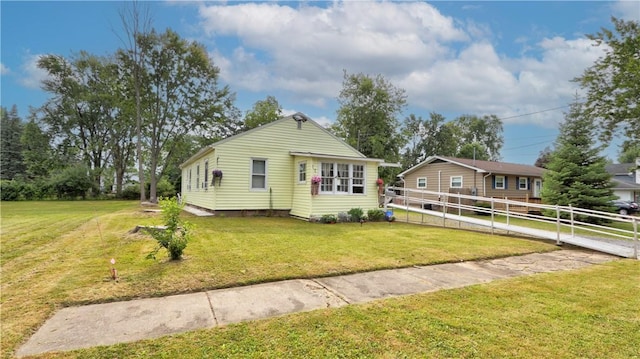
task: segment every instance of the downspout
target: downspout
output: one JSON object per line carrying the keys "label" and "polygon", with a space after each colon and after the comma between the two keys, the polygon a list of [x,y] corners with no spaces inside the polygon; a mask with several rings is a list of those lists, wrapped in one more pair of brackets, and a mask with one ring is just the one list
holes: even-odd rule
{"label": "downspout", "polygon": [[438,191],[440,194],[441,190],[441,172],[443,171],[438,171]]}
{"label": "downspout", "polygon": [[483,176],[483,197],[487,197],[486,190],[486,178],[491,175],[493,174],[491,172],[487,174],[488,175]]}

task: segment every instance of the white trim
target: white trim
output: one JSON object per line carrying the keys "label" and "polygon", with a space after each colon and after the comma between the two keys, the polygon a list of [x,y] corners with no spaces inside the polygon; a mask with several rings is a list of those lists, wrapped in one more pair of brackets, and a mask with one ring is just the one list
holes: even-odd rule
{"label": "white trim", "polygon": [[[297,181],[298,184],[306,184],[306,182],[308,171],[307,161],[305,160],[298,162]],[[304,165],[304,179],[302,180],[300,179],[301,171],[301,166]]]}
{"label": "white trim", "polygon": [[[464,187],[463,182],[463,175],[456,175],[454,176],[450,176],[450,183],[449,187],[452,188],[462,188]],[[453,186],[453,179],[459,177],[460,179],[460,186]]]}
{"label": "white trim", "polygon": [[[506,181],[506,176],[502,175],[495,175],[494,180],[494,189],[499,189],[503,190],[506,189],[506,185],[505,187]],[[502,186],[500,187],[498,187],[498,178],[502,178]]]}
{"label": "white trim", "polygon": [[[250,169],[249,186],[249,190],[253,192],[265,192],[268,188],[268,159],[264,158],[250,158]],[[254,161],[264,161],[264,173],[257,173],[256,176],[264,176],[264,188],[258,187],[253,187],[253,177],[254,175],[253,171],[254,165]]]}

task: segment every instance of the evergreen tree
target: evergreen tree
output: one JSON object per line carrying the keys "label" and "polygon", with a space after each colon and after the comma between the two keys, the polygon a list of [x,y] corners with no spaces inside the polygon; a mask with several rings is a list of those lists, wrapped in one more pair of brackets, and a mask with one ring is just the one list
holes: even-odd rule
{"label": "evergreen tree", "polygon": [[50,144],[50,137],[42,130],[35,117],[32,115],[28,122],[25,124],[21,139],[22,153],[24,160],[26,177],[31,180],[36,179],[40,179],[48,177],[52,169],[56,168],[53,151]]}
{"label": "evergreen tree", "polygon": [[[612,210],[610,202],[615,198],[611,188],[611,175],[605,170],[606,158],[600,154],[602,149],[594,144],[595,133],[597,129],[595,123],[582,112],[582,106],[577,103],[573,103],[560,128],[560,132],[555,144],[555,149],[551,154],[543,180],[542,199],[545,204],[571,206],[600,211],[608,211]],[[582,218],[582,220],[598,221],[593,218]]]}
{"label": "evergreen tree", "polygon": [[0,175],[1,179],[11,180],[24,173],[24,165],[22,156],[20,139],[23,130],[23,126],[20,118],[18,114],[17,108],[14,104],[11,111],[7,112],[6,108],[0,108],[1,116],[0,132],[1,136],[0,143]]}

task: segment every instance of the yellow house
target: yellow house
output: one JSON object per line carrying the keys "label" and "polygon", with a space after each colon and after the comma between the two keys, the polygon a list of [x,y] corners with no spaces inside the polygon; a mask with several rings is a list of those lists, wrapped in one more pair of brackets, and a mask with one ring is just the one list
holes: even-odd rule
{"label": "yellow house", "polygon": [[182,177],[181,195],[186,204],[219,213],[247,215],[263,213],[285,214],[306,219],[317,218],[325,214],[336,214],[355,208],[362,208],[365,212],[370,209],[378,208],[378,168],[384,161],[380,159],[368,158],[301,113],[296,113],[273,122],[217,142],[202,149],[181,165]]}

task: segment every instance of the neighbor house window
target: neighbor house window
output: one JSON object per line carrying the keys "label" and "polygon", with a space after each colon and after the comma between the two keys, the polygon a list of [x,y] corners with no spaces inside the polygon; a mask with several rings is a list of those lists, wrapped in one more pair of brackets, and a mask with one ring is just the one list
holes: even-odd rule
{"label": "neighbor house window", "polygon": [[419,177],[421,178],[417,178],[417,188],[423,188],[423,189],[427,188],[427,179],[424,177]]}
{"label": "neighbor house window", "polygon": [[267,161],[264,159],[252,159],[251,164],[251,190],[266,190],[267,184]]}
{"label": "neighbor house window", "polygon": [[199,163],[196,167],[196,189],[199,189],[200,187],[200,167]]}
{"label": "neighbor house window", "polygon": [[505,189],[505,176],[495,176],[494,179],[494,188],[497,189]]}
{"label": "neighbor house window", "polygon": [[450,179],[450,188],[462,188],[463,186],[463,177],[461,176],[451,176]]}
{"label": "neighbor house window", "polygon": [[208,160],[205,161],[204,170],[204,188],[207,189],[208,187],[209,169]]}
{"label": "neighbor house window", "polygon": [[364,194],[365,180],[365,168],[363,164],[333,163],[326,162],[321,164],[321,181],[320,192],[327,194]]}
{"label": "neighbor house window", "polygon": [[301,183],[305,183],[306,181],[306,161],[302,161],[304,162],[299,162],[298,177],[298,182]]}
{"label": "neighbor house window", "polygon": [[518,188],[521,190],[528,190],[529,188],[528,178],[524,177],[520,177],[519,179],[518,177]]}

